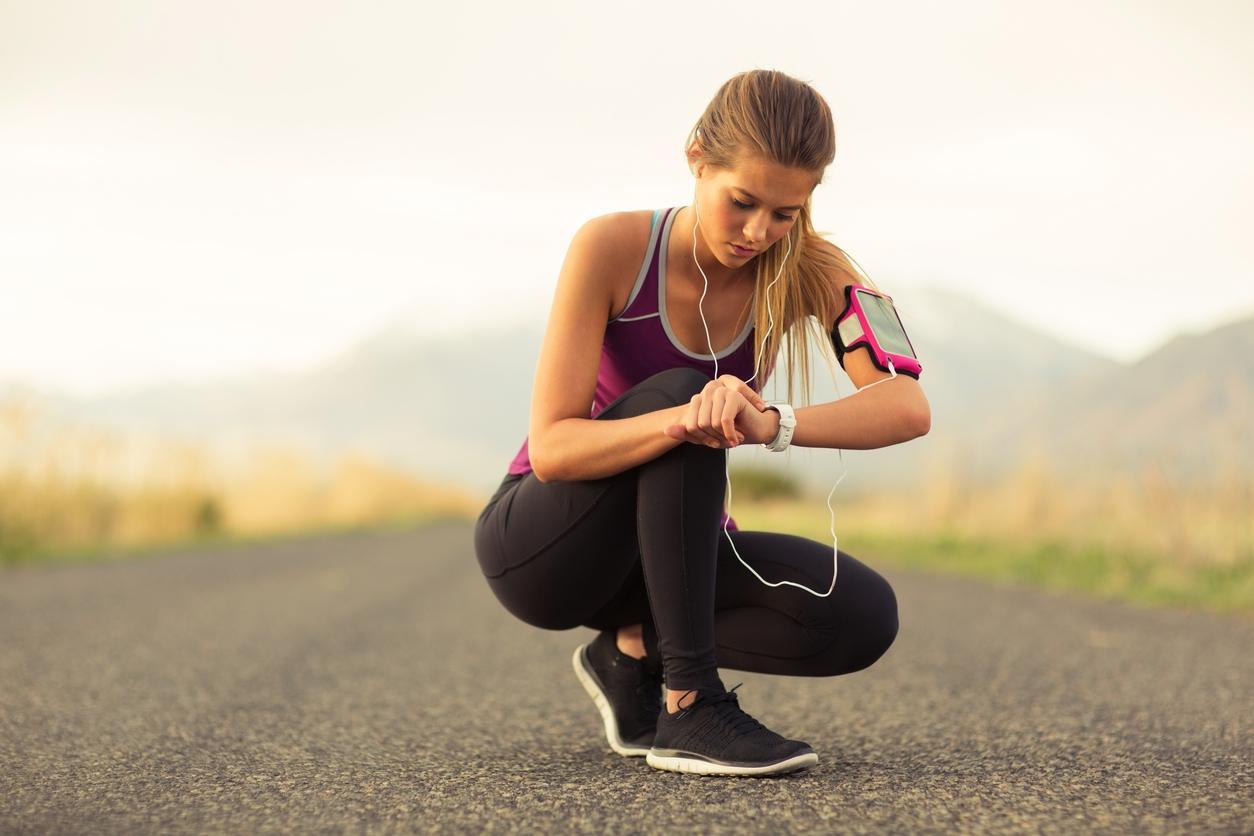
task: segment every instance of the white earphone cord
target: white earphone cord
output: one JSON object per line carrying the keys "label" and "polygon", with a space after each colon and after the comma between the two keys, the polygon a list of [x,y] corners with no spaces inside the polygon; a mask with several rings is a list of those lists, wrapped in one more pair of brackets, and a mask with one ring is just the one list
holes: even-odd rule
{"label": "white earphone cord", "polygon": [[[829,515],[829,530],[833,539],[833,570],[831,584],[826,592],[819,593],[799,583],[786,580],[775,582],[767,581],[741,557],[727,528],[730,517],[731,498],[732,494],[728,451],[724,450],[727,479],[726,512],[728,519],[724,521],[723,532],[737,558],[760,582],[769,587],[793,586],[819,598],[827,597],[833,592],[838,570],[838,539],[834,526],[834,510],[831,504],[831,497],[847,473],[843,463],[843,451],[838,450],[843,472],[827,496]],[[702,304],[708,289],[708,279],[696,256],[696,231],[699,227],[699,211],[694,197],[694,224],[692,233],[693,245],[692,251],[694,262],[702,276],[704,284],[698,307],[707,339],[707,345],[714,362],[714,379],[718,379],[718,359],[714,350],[707,323],[704,316]],[[763,346],[775,325],[769,302],[769,291],[782,275],[783,266],[791,252],[791,230],[785,237],[787,248],[776,276],[767,287],[768,299],[767,310],[769,323],[767,332],[762,339]],[[890,377],[860,388],[858,392],[896,377],[896,370],[889,360]],[[748,382],[757,378],[761,358],[755,351],[754,373]]]}

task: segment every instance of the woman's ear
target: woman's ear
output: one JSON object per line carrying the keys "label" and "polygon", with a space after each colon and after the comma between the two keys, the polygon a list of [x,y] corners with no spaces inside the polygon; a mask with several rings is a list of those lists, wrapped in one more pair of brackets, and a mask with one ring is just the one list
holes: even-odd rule
{"label": "woman's ear", "polygon": [[687,156],[691,173],[696,177],[700,179],[704,165],[701,159],[701,152],[698,144],[695,141],[689,148],[687,152]]}

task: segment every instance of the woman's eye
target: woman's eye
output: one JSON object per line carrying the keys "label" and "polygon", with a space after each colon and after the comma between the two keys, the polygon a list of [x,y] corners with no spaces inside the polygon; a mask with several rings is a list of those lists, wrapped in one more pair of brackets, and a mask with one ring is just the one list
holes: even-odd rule
{"label": "woman's eye", "polygon": [[[752,205],[733,198],[731,198],[731,202],[737,207],[743,210],[752,208]],[[777,219],[783,221],[790,221],[795,220],[795,216],[777,212],[774,214]]]}

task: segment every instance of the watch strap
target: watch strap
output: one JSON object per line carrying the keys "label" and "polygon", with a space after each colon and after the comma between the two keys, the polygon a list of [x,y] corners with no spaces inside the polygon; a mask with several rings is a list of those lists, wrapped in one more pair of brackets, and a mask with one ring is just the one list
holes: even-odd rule
{"label": "watch strap", "polygon": [[762,445],[768,450],[774,452],[781,452],[787,449],[791,442],[796,424],[795,411],[790,404],[782,402],[768,402],[767,408],[776,410],[780,415],[779,429],[775,438],[770,443]]}

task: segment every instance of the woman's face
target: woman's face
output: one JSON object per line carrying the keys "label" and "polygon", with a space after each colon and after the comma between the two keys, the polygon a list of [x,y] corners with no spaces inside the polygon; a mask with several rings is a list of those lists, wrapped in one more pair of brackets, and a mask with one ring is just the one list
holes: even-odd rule
{"label": "woman's face", "polygon": [[696,177],[696,208],[699,214],[699,233],[707,248],[721,264],[733,269],[743,266],[785,236],[794,224],[803,205],[818,181],[816,173],[783,166],[757,156],[742,156],[731,169],[716,168],[697,160],[693,164]]}

